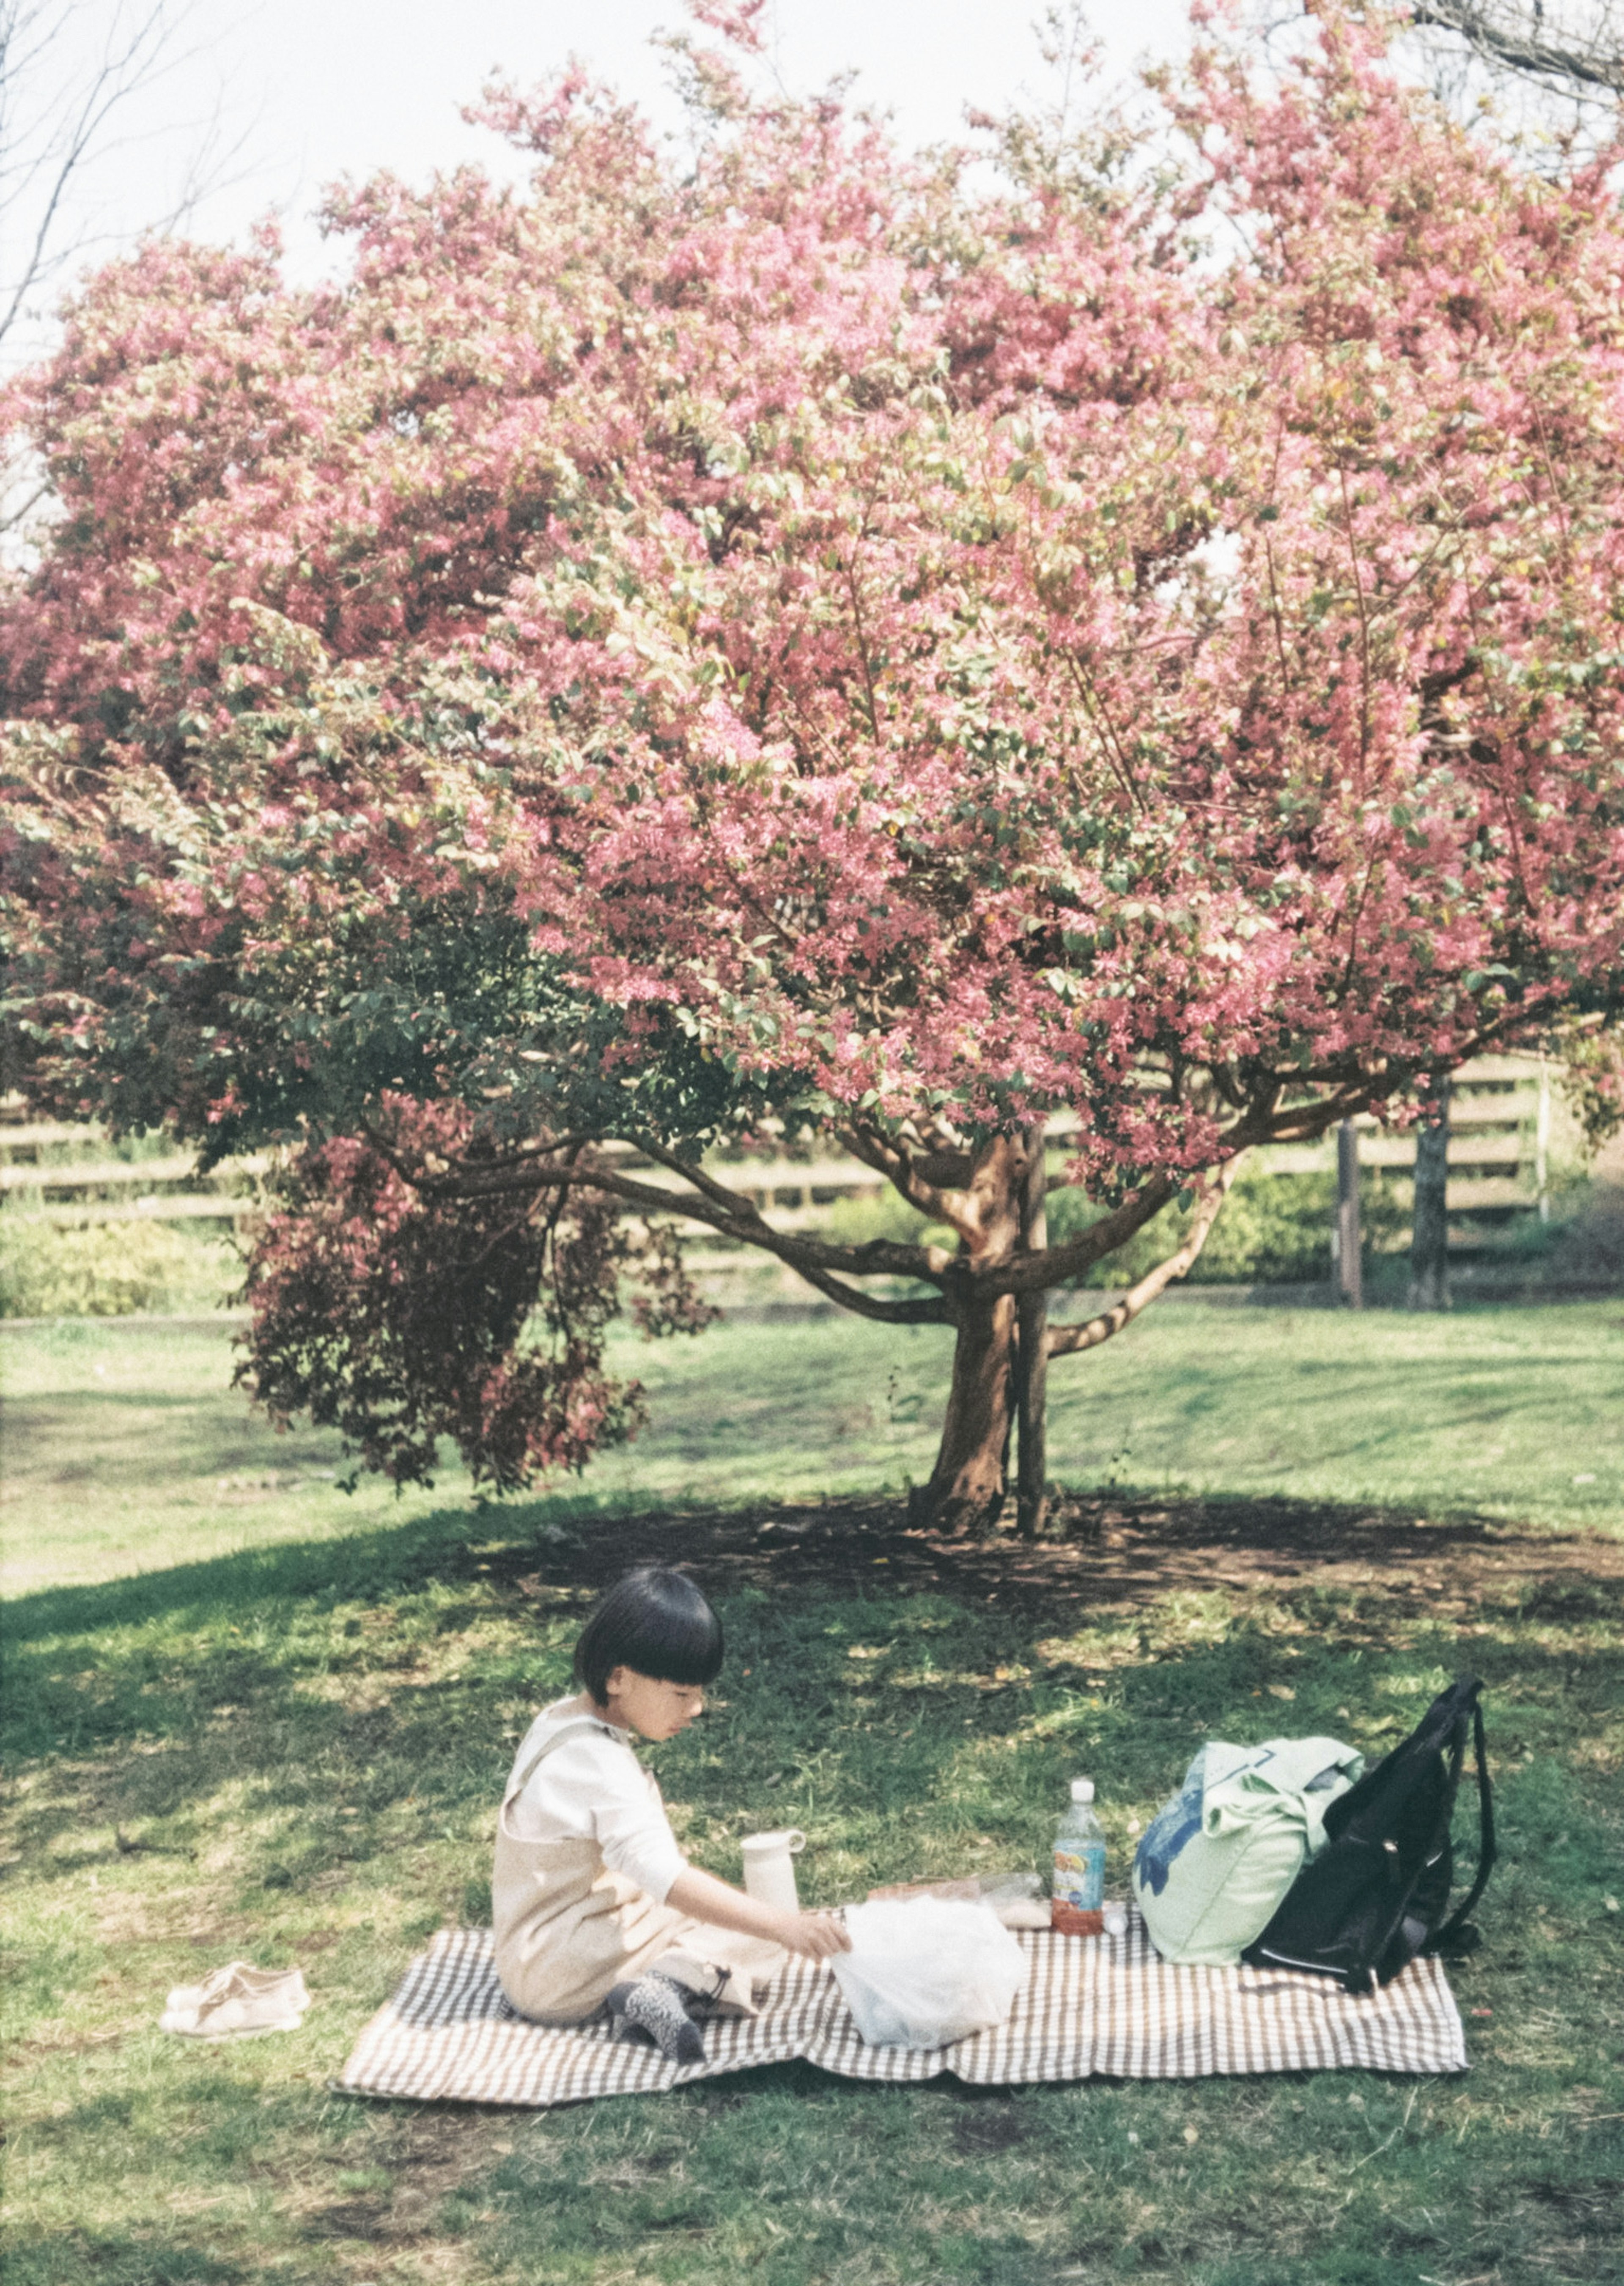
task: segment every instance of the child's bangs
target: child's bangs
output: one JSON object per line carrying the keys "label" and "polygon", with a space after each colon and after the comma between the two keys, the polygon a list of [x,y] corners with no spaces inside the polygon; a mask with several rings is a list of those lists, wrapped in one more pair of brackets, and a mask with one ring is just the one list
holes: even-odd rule
{"label": "child's bangs", "polygon": [[625,1663],[655,1679],[688,1686],[707,1685],[714,1680],[724,1659],[721,1624],[707,1604],[702,1611],[663,1612],[651,1618],[646,1629],[639,1631],[638,1649],[625,1653]]}

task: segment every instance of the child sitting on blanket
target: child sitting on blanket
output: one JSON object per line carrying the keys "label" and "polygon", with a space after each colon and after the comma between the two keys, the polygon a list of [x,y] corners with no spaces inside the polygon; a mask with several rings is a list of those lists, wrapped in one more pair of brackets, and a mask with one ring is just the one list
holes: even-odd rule
{"label": "child sitting on blanket", "polygon": [[816,1959],[848,1948],[849,1939],[833,1916],[777,1910],[688,1864],[675,1841],[656,1783],[634,1755],[632,1736],[655,1742],[674,1737],[704,1710],[704,1692],[723,1663],[722,1628],[692,1580],[668,1568],[647,1567],[627,1573],[596,1605],[577,1644],[573,1668],[579,1692],[547,1707],[534,1721],[516,1754],[499,1816],[493,1886],[496,1967],[507,1997],[524,2015],[552,2023],[581,2022],[607,2006],[619,2032],[636,2026],[676,2061],[700,2061],[706,2052],[690,2009],[754,2014],[757,1994],[793,1951]]}

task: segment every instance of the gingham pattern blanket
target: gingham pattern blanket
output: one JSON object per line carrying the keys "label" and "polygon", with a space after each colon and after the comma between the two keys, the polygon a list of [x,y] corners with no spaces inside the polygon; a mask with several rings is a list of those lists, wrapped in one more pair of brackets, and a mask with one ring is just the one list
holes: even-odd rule
{"label": "gingham pattern blanket", "polygon": [[1136,1913],[1123,1938],[1076,1939],[1044,1932],[1020,1934],[1029,1964],[1028,1982],[1005,2024],[933,2052],[870,2046],[862,2039],[826,1966],[796,1959],[771,1990],[755,2019],[715,2019],[705,2024],[706,2061],[680,2068],[642,2042],[612,2040],[605,2022],[557,2030],[522,2019],[503,1997],[494,1972],[489,1930],[444,1931],[411,1965],[397,1993],[363,2030],[337,2084],[345,2092],[373,2096],[544,2107],[609,2095],[661,2092],[678,2084],[796,2058],[855,2079],[917,2084],[948,2071],[972,2085],[1076,2080],[1096,2076],[1154,2079],[1350,2067],[1422,2075],[1466,2069],[1462,2023],[1442,1967],[1434,1959],[1416,1961],[1386,1988],[1351,1998],[1328,1980],[1305,1974],[1170,1966],[1159,1958]]}

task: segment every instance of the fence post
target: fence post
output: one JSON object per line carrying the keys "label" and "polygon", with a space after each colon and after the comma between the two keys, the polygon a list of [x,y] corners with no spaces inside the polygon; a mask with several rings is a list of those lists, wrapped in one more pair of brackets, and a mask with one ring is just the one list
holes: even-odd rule
{"label": "fence post", "polygon": [[1450,1124],[1450,1080],[1447,1074],[1431,1085],[1416,1130],[1410,1280],[1407,1298],[1411,1310],[1444,1311],[1450,1306],[1447,1240],[1447,1161]]}
{"label": "fence post", "polygon": [[1542,1058],[1540,1066],[1536,1136],[1535,1171],[1539,1218],[1542,1224],[1549,1220],[1549,1168],[1551,1107],[1549,1068]]}
{"label": "fence post", "polygon": [[[1042,1533],[1047,1507],[1046,1449],[1047,1295],[1042,1289],[1018,1297],[1015,1372],[1017,1407],[1017,1529],[1029,1537]],[[1027,1161],[1021,1192],[1023,1249],[1029,1251],[1042,1250],[1046,1243],[1045,1195],[1047,1159],[1044,1124],[1040,1121],[1027,1131]]]}
{"label": "fence post", "polygon": [[1356,1310],[1362,1308],[1361,1245],[1360,1222],[1358,1132],[1352,1118],[1341,1121],[1337,1130],[1337,1203],[1334,1248],[1338,1294],[1344,1305]]}

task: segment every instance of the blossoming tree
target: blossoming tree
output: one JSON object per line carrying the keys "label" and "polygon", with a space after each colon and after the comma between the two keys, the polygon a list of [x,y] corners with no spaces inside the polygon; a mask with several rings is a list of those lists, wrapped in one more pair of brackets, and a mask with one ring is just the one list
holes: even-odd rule
{"label": "blossoming tree", "polygon": [[[494,96],[487,115],[535,154],[523,195],[466,172],[415,193],[386,177],[334,202],[355,262],[342,288],[291,293],[268,243],[240,256],[161,242],[96,280],[71,313],[63,352],[14,397],[61,506],[0,632],[11,749],[5,861],[19,1069],[39,1100],[131,1123],[166,1119],[218,1154],[272,1139],[296,1147],[253,1269],[250,1376],[272,1408],[337,1421],[372,1464],[422,1475],[444,1434],[500,1485],[584,1458],[637,1411],[603,1370],[602,1330],[626,1268],[650,1331],[702,1322],[671,1234],[674,1217],[777,1256],[822,1293],[871,1319],[954,1328],[954,1379],[924,1515],[965,1525],[997,1508],[1015,1419],[1023,1518],[1042,1522],[1046,1364],[1105,1341],[1192,1265],[1245,1153],[1369,1109],[1397,1118],[1462,1060],[1618,1010],[1624,972],[1620,233],[1604,168],[1536,178],[1388,78],[1373,33],[1328,12],[1298,64],[1265,84],[1216,48],[1164,91],[1161,141],[1068,147],[1011,130],[1004,189],[911,162],[832,106],[753,107],[710,58],[718,131],[690,177],[672,173],[634,117],[571,78],[542,101]],[[835,1137],[953,1242],[853,1245],[769,1227],[706,1149],[812,1128]],[[1045,1304],[1179,1202],[1168,1253],[1087,1323],[1050,1325]]]}

